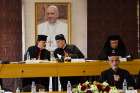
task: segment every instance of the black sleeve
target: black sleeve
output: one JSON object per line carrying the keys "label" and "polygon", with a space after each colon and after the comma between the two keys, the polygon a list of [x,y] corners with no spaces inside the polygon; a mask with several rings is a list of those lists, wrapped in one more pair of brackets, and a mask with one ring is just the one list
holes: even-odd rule
{"label": "black sleeve", "polygon": [[24,56],[24,60],[27,60],[27,53],[29,53],[30,58],[33,58],[34,53],[32,52],[36,50],[35,49],[34,46],[32,46],[28,48]]}
{"label": "black sleeve", "polygon": [[47,51],[47,58],[50,62],[50,53],[51,52]]}
{"label": "black sleeve", "polygon": [[133,56],[127,49],[125,53],[125,58],[129,59],[127,60],[132,60],[133,58]]}
{"label": "black sleeve", "polygon": [[82,52],[81,52],[79,48],[74,45],[72,48],[72,50],[70,54],[70,57],[73,58],[84,58],[84,56]]}
{"label": "black sleeve", "polygon": [[101,72],[101,75],[99,79],[99,82],[103,82],[106,81],[106,76],[105,72]]}
{"label": "black sleeve", "polygon": [[128,83],[128,87],[134,87],[135,89],[135,83],[134,79],[130,74],[129,72],[124,72],[126,73],[125,77]]}
{"label": "black sleeve", "polygon": [[58,57],[57,54],[57,50],[55,50],[54,52],[54,56],[57,60]]}

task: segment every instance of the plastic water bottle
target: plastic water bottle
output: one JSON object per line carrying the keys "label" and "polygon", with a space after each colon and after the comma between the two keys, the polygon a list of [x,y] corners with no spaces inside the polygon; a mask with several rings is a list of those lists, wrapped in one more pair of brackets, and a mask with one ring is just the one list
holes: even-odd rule
{"label": "plastic water bottle", "polygon": [[5,93],[4,90],[2,90],[1,84],[0,86],[0,93]]}
{"label": "plastic water bottle", "polygon": [[123,84],[123,91],[125,92],[127,89],[127,83],[126,79],[124,79]]}
{"label": "plastic water bottle", "polygon": [[72,93],[72,89],[70,81],[68,81],[67,86],[67,93]]}
{"label": "plastic water bottle", "polygon": [[51,61],[55,61],[54,52],[55,51],[51,51],[50,54]]}
{"label": "plastic water bottle", "polygon": [[16,90],[16,93],[20,93],[20,89],[18,87]]}
{"label": "plastic water bottle", "polygon": [[2,90],[1,84],[0,86],[0,90]]}
{"label": "plastic water bottle", "polygon": [[36,93],[36,86],[34,81],[32,81],[31,89],[31,93]]}
{"label": "plastic water bottle", "polygon": [[61,92],[61,86],[60,77],[58,77],[58,91]]}
{"label": "plastic water bottle", "polygon": [[49,77],[49,92],[52,92],[52,77]]}
{"label": "plastic water bottle", "polygon": [[27,60],[30,60],[30,54],[31,53],[27,52]]}

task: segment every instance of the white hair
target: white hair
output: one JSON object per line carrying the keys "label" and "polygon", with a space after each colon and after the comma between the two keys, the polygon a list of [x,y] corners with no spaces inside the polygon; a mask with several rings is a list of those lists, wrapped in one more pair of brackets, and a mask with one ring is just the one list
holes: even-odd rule
{"label": "white hair", "polygon": [[[115,56],[113,56],[108,56],[108,60],[111,60],[112,58],[113,57]],[[117,57],[118,59],[119,60],[120,60],[120,56],[116,56],[114,57]]]}
{"label": "white hair", "polygon": [[47,10],[50,9],[50,8],[55,10],[57,15],[59,16],[59,10],[57,6],[55,5],[49,5],[47,9]]}

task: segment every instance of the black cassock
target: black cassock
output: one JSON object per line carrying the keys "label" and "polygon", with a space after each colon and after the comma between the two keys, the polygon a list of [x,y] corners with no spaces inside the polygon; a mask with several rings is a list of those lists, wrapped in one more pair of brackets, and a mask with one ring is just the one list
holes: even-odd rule
{"label": "black cassock", "polygon": [[[111,37],[110,35],[105,43],[103,48],[98,57],[99,60],[107,60],[108,58],[108,56],[120,56],[124,58],[127,58],[129,56],[130,56],[130,54],[124,44],[120,36],[118,35],[111,35]],[[118,40],[118,46],[116,48],[112,48],[111,45],[110,41],[112,40]],[[129,57],[128,59],[131,59],[133,57]]]}
{"label": "black cassock", "polygon": [[[48,91],[49,82],[49,78],[48,77],[42,78],[38,78],[40,77],[36,78],[26,78],[22,79],[22,81],[23,91],[27,92],[32,90],[29,90],[32,88],[30,87],[32,82],[32,81],[36,81],[35,82],[37,85],[37,90],[40,86],[40,88],[44,88]],[[25,55],[24,59],[26,60],[27,58],[27,53],[29,53],[31,59],[34,58],[42,60],[50,60],[50,52],[48,50],[44,49],[40,50],[37,46],[32,46],[30,47],[29,47]]]}
{"label": "black cassock", "polygon": [[26,60],[27,58],[27,53],[29,53],[31,59],[34,58],[42,60],[50,60],[50,52],[48,50],[44,49],[41,50],[41,49],[36,46],[33,46],[29,47],[25,55],[24,59]]}
{"label": "black cassock", "polygon": [[[110,69],[106,70],[101,73],[101,79],[100,77],[101,82],[107,81],[106,82],[113,86],[115,86],[119,89],[122,89],[124,79],[126,79],[128,86],[129,87],[130,86],[135,87],[134,79],[132,77],[129,73],[129,72],[123,69],[119,68],[118,67],[117,71],[113,71],[111,67]],[[119,75],[120,78],[119,81],[115,81],[114,79],[114,75]]]}
{"label": "black cassock", "polygon": [[79,51],[79,47],[78,49],[75,45],[69,45],[67,44],[64,49],[60,48],[55,49],[54,54],[55,58],[58,58],[57,54],[62,55],[60,56],[64,56],[64,51],[69,54],[70,57],[73,58],[84,58],[84,56],[80,50]]}
{"label": "black cassock", "polygon": [[[70,57],[73,58],[84,58],[84,56],[80,50],[74,45],[69,45],[67,44],[64,49],[60,48],[55,49],[54,54],[55,58],[57,59],[58,58],[57,54],[58,54],[64,57],[64,51],[69,54]],[[81,83],[85,81],[82,80],[86,78],[87,77],[74,76],[76,77],[61,77],[60,79],[63,90],[66,91],[67,82],[70,81],[72,85],[73,86],[78,85],[81,81]]]}
{"label": "black cassock", "polygon": [[129,55],[131,54],[129,53],[128,52],[126,49],[121,50],[123,49],[117,49],[119,48],[114,49],[110,48],[104,48],[101,52],[98,57],[99,60],[107,60],[108,58],[108,56],[112,56],[115,55],[120,56],[124,58],[125,58]]}

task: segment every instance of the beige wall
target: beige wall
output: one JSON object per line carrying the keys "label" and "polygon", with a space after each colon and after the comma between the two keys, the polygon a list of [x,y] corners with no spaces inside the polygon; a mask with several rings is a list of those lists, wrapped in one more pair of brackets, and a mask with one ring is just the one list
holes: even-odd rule
{"label": "beige wall", "polygon": [[55,1],[60,2],[71,2],[72,22],[71,40],[71,43],[77,45],[84,54],[87,55],[87,0],[22,0],[23,10],[22,15],[24,16],[23,19],[23,54],[28,47],[35,44],[35,2],[41,2],[39,1],[47,2],[51,1],[51,2]]}

